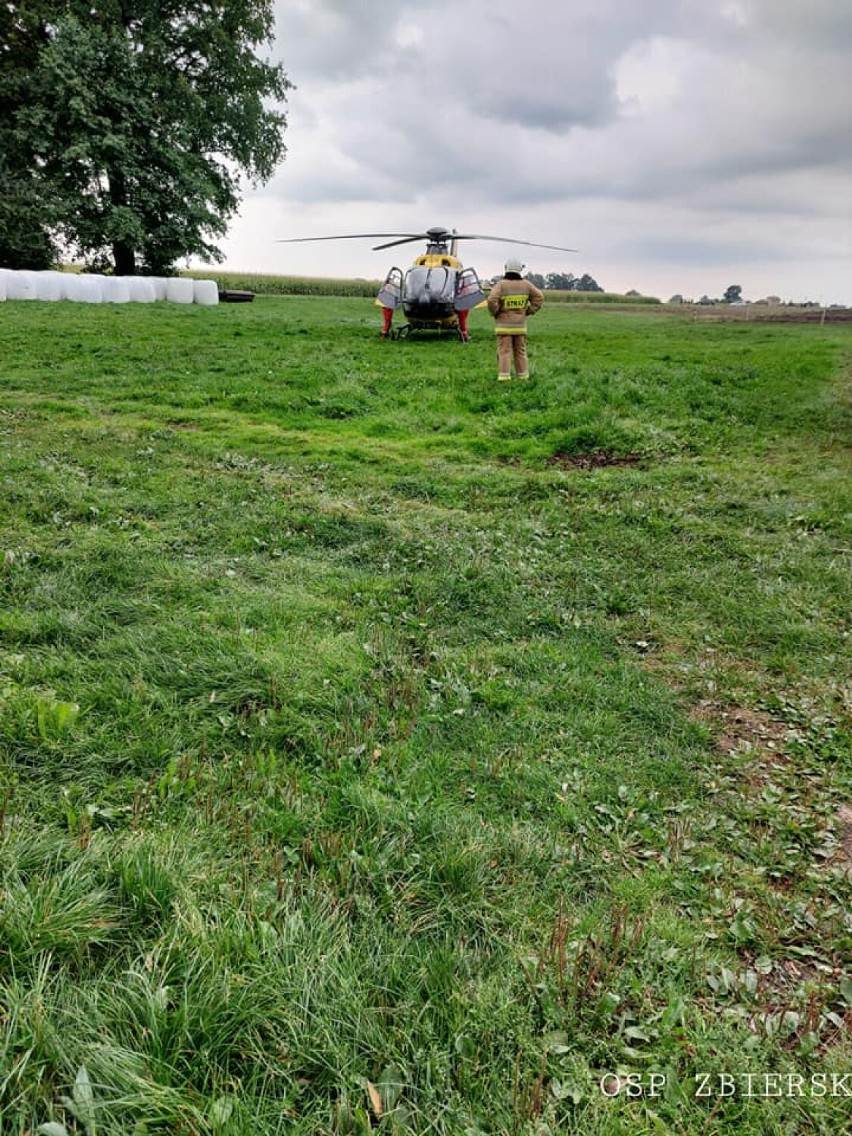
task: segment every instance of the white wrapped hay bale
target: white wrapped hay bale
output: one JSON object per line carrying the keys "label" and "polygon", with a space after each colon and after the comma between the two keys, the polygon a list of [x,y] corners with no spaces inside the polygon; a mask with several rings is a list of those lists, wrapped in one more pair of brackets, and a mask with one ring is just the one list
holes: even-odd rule
{"label": "white wrapped hay bale", "polygon": [[83,277],[77,274],[70,274],[66,282],[65,291],[65,298],[70,301],[79,301],[81,297],[81,293],[84,287],[82,283]]}
{"label": "white wrapped hay bale", "polygon": [[193,303],[194,293],[194,280],[186,278],[175,277],[166,279],[166,298],[168,301],[185,304],[189,304]]}
{"label": "white wrapped hay bale", "polygon": [[194,280],[193,295],[194,303],[209,306],[218,304],[219,300],[218,286],[214,280]]}
{"label": "white wrapped hay bale", "polygon": [[66,298],[71,301],[91,303],[101,303],[103,298],[102,291],[104,277],[97,274],[78,274],[69,276],[66,282]]}
{"label": "white wrapped hay bale", "polygon": [[0,302],[6,301],[6,270],[0,268]]}
{"label": "white wrapped hay bale", "polygon": [[65,298],[65,283],[63,278],[64,274],[54,271],[41,271],[33,274],[37,299],[44,301],[59,301]]}
{"label": "white wrapped hay bale", "polygon": [[9,270],[6,282],[6,295],[8,300],[33,300],[37,299],[35,279],[35,273],[21,270]]}
{"label": "white wrapped hay bale", "polygon": [[77,278],[80,283],[81,294],[76,297],[86,303],[103,303],[103,282],[105,282],[107,277],[103,276],[99,273],[82,273]]}
{"label": "white wrapped hay bale", "polygon": [[126,278],[130,301],[147,303],[155,301],[156,297],[155,289],[153,281],[150,277],[143,277],[139,276]]}
{"label": "white wrapped hay bale", "polygon": [[166,278],[156,277],[149,277],[154,287],[155,299],[157,301],[166,301],[166,288],[167,282]]}
{"label": "white wrapped hay bale", "polygon": [[103,302],[110,303],[126,303],[130,301],[130,296],[128,282],[128,278],[124,277],[104,277],[102,286],[103,294]]}
{"label": "white wrapped hay bale", "polygon": [[65,271],[56,270],[51,274],[55,285],[59,292],[59,299],[63,300],[67,299],[67,283],[70,278],[71,274]]}

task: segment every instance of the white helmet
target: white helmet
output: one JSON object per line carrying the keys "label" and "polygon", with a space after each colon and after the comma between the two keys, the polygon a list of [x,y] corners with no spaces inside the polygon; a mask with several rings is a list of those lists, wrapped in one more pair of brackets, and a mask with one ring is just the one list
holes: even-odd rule
{"label": "white helmet", "polygon": [[521,274],[525,267],[524,263],[520,258],[512,257],[505,262],[505,273],[516,273]]}

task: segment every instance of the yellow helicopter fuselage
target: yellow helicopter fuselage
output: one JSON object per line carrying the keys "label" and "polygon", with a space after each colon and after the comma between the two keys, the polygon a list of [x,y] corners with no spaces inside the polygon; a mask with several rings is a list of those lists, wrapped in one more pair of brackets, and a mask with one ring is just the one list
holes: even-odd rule
{"label": "yellow helicopter fuselage", "polygon": [[447,253],[438,254],[430,253],[426,253],[416,258],[414,262],[414,266],[431,268],[440,267],[452,268],[458,270],[463,268],[462,262],[454,255]]}

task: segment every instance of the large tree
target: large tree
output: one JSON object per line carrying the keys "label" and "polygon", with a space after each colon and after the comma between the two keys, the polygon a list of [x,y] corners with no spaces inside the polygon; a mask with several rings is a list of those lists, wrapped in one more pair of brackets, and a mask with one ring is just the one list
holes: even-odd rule
{"label": "large tree", "polygon": [[216,239],[222,236],[241,199],[241,178],[264,183],[284,156],[283,133],[286,122],[281,106],[291,85],[282,68],[259,57],[256,50],[271,39],[273,21],[272,0],[65,0],[52,4],[53,19],[41,23],[42,42],[29,75],[28,98],[16,109],[14,127],[19,137],[26,138],[35,162],[30,172],[42,189],[46,217],[67,244],[93,264],[112,263],[117,274],[131,274],[140,269],[160,274],[169,271],[177,259],[191,255],[217,260]]}

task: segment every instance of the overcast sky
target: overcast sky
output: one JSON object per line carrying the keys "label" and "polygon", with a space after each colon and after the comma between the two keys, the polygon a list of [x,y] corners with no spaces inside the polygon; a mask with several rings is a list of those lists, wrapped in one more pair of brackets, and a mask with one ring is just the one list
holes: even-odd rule
{"label": "overcast sky", "polygon": [[[382,277],[393,262],[407,267],[420,245],[373,253],[369,240],[300,245],[275,244],[277,238],[360,232],[417,232],[434,225],[578,248],[578,254],[526,250],[530,271],[590,273],[606,290],[716,297],[734,283],[752,300],[766,296],[852,304],[852,0],[529,0],[276,0],[277,32],[273,52],[296,86],[288,101],[287,159],[266,187],[250,190],[222,248],[228,268],[291,274]],[[498,272],[512,247],[472,241],[462,247],[463,259],[486,277]]]}

